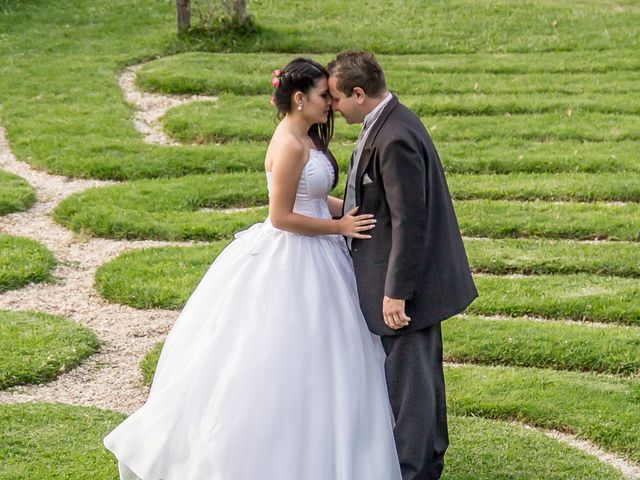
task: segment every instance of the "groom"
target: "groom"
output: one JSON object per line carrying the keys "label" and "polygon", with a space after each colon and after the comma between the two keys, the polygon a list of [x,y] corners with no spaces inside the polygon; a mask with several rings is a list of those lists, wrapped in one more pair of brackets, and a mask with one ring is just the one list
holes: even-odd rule
{"label": "groom", "polygon": [[442,167],[433,143],[419,118],[387,90],[383,72],[372,54],[359,51],[348,51],[340,54],[328,64],[330,93],[333,99],[333,110],[341,113],[349,124],[364,123],[352,156],[344,203],[344,213],[359,205],[359,214],[373,214],[378,221],[370,239],[349,239],[362,310],[371,331],[380,336],[387,355],[385,367],[390,400],[395,418],[394,434],[404,480],[428,480],[440,478],[448,442],[445,395],[442,360],[442,342],[440,322],[463,311],[477,295]]}

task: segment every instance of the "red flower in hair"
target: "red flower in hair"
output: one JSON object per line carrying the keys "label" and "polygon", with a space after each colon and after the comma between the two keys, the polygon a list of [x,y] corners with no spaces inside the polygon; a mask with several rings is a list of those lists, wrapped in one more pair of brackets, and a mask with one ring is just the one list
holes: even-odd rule
{"label": "red flower in hair", "polygon": [[280,85],[281,77],[280,79],[281,73],[281,69],[277,69],[272,72],[272,78],[271,83],[274,88],[278,88]]}

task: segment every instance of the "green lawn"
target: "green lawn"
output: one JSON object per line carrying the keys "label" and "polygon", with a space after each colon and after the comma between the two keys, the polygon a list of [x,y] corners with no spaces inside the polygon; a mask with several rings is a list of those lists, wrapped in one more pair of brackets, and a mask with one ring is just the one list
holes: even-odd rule
{"label": "green lawn", "polygon": [[[536,433],[486,419],[516,420],[572,433],[640,464],[638,356],[640,192],[636,178],[640,170],[640,83],[640,4],[629,0],[513,1],[388,2],[366,1],[357,5],[367,14],[354,14],[338,1],[248,2],[258,30],[247,36],[220,34],[175,38],[175,2],[162,0],[96,2],[91,0],[49,2],[0,0],[0,121],[17,158],[43,170],[68,176],[132,181],[72,195],[56,208],[54,219],[77,233],[112,238],[221,241],[201,247],[135,250],[101,266],[96,275],[96,286],[105,299],[142,308],[179,308],[215,256],[236,231],[267,217],[263,157],[275,122],[268,103],[271,71],[303,51],[325,62],[338,50],[353,47],[375,50],[385,68],[390,87],[423,119],[442,157],[481,295],[470,311],[518,318],[457,318],[445,323],[445,355],[453,361],[480,364],[447,368],[452,444],[447,459],[446,479],[621,478],[597,461]],[[115,463],[99,442],[123,415],[59,405],[0,406],[0,479],[115,478]],[[98,348],[97,338],[73,324],[36,314],[1,314],[0,369],[13,384],[48,380]],[[165,147],[144,144],[132,124],[133,108],[125,103],[116,79],[125,66],[149,60],[136,82],[151,91],[220,95],[219,102],[188,105],[170,110],[162,121],[171,135],[192,145]],[[1,249],[12,276],[39,264],[44,281],[54,260],[25,240]],[[27,209],[36,198],[24,180],[0,174],[0,208]],[[338,120],[333,148],[344,174],[357,130]],[[142,364],[147,380],[151,378],[159,350],[157,346]],[[561,318],[610,323],[605,326],[561,322]],[[210,209],[257,207],[245,212],[217,212]],[[570,242],[577,239],[613,240],[599,243]]]}
{"label": "green lawn", "polygon": [[[638,377],[640,373],[640,359],[637,354],[640,343],[640,328],[616,326],[587,328],[579,324],[569,324],[520,318],[486,318],[474,316],[464,316],[451,319],[443,323],[444,353],[445,361],[477,364],[543,368],[573,371],[589,371]],[[146,355],[140,365],[146,386],[151,383],[163,344],[161,341]],[[605,357],[601,352],[608,352]]]}
{"label": "green lawn", "polygon": [[467,417],[451,415],[449,419],[450,446],[447,452],[442,480],[466,480],[567,479],[603,479],[611,480],[624,478],[621,474],[592,457],[546,437],[541,433],[531,431],[516,425],[509,425],[471,416]]}
{"label": "green lawn", "polygon": [[[637,121],[637,114],[587,112],[563,110],[549,113],[506,113],[499,115],[459,115],[423,114],[421,118],[435,142],[469,142],[501,138],[507,130],[511,139],[539,142],[574,140],[595,142],[608,141],[640,140],[640,126]],[[183,143],[223,143],[229,141],[268,141],[274,129],[274,114],[268,100],[268,95],[247,96],[223,95],[215,102],[196,102],[176,107],[166,112],[162,122],[165,129],[172,137]],[[335,139],[355,141],[360,128],[356,125],[349,126],[339,118],[336,124]],[[422,102],[429,102],[424,96]]]}
{"label": "green lawn", "polygon": [[485,318],[474,316],[454,317],[443,323],[444,353],[446,360],[453,362],[546,368],[560,370],[591,371],[640,377],[640,327],[611,326],[605,328],[598,326],[588,327],[578,323],[563,323],[552,320],[544,321],[521,318]]}
{"label": "green lawn", "polygon": [[[211,245],[191,247],[178,247],[152,248],[127,252],[98,268],[95,278],[96,287],[102,296],[110,301],[129,305],[139,308],[174,308],[185,303],[186,299],[217,255],[228,242],[222,241]],[[167,282],[168,277],[171,281]]]}
{"label": "green lawn", "polygon": [[16,405],[0,405],[0,479],[5,480],[112,480],[118,477],[115,458],[102,446],[102,439],[126,417],[122,414],[98,409],[58,404],[20,404]]}
{"label": "green lawn", "polygon": [[265,219],[268,213],[265,207],[246,211],[229,213],[204,210],[196,211],[173,210],[157,212],[149,212],[130,204],[130,208],[123,208],[116,205],[86,203],[82,196],[69,198],[56,208],[56,220],[71,230],[101,237],[121,239],[160,239],[173,241],[180,240],[212,240],[229,239],[235,233]]}
{"label": "green lawn", "polygon": [[[102,445],[101,439],[124,419],[124,415],[97,409],[56,404],[0,405],[0,421],[4,427],[0,436],[0,480],[33,479],[60,480],[73,478],[79,480],[111,480],[117,476],[116,460]],[[450,420],[450,434],[453,441],[447,459],[447,470],[443,479],[458,480],[473,478],[477,480],[548,478],[563,480],[586,478],[597,480],[623,479],[619,473],[594,458],[535,432],[513,425],[506,425],[489,420],[452,416]]]}
{"label": "green lawn", "polygon": [[[187,176],[174,179],[161,179],[143,180],[87,190],[73,197],[94,204],[106,203],[120,205],[125,208],[131,205],[154,212],[165,210],[185,210],[201,208],[219,208],[263,205],[267,200],[266,180],[264,171],[205,176]],[[511,174],[450,174],[447,179],[453,199],[538,200],[594,202],[599,201],[618,201],[637,202],[640,198],[640,186],[633,175],[626,173],[562,173],[548,174],[515,173]],[[331,194],[342,197],[345,182],[341,182]],[[346,171],[341,171],[341,179],[346,180]],[[73,202],[67,200],[65,204]]]}
{"label": "green lawn", "polygon": [[[3,104],[2,121],[17,157],[44,169],[73,176],[121,179],[206,173],[232,168],[246,157],[238,152],[192,147],[164,148],[144,145],[131,125],[131,109],[123,101],[114,77],[123,65],[193,49],[227,50],[260,52],[238,61],[239,54],[223,54],[223,62],[212,59],[208,65],[194,57],[190,64],[203,63],[199,69],[190,66],[182,83],[192,83],[191,90],[199,88],[198,80],[210,73],[211,61],[224,64],[215,72],[219,82],[256,89],[261,82],[258,94],[269,90],[269,71],[291,57],[291,52],[324,52],[319,58],[326,60],[331,53],[354,45],[381,53],[391,84],[406,95],[422,93],[508,94],[557,92],[578,98],[588,92],[602,96],[568,105],[576,112],[573,121],[584,113],[590,137],[609,138],[610,129],[601,130],[609,122],[603,112],[619,113],[612,104],[633,113],[634,92],[638,90],[633,75],[639,64],[634,54],[640,41],[640,6],[616,1],[558,4],[531,2],[478,3],[469,0],[449,2],[445,8],[438,4],[409,4],[400,1],[366,3],[368,14],[344,27],[344,18],[334,12],[342,8],[337,2],[291,2],[285,10],[263,1],[249,7],[260,28],[258,34],[245,38],[218,36],[210,39],[174,40],[174,7],[170,2],[143,0],[134,4],[121,0],[98,5],[93,0],[46,2],[6,2],[1,6],[0,29],[8,39],[0,43],[0,55],[9,60],[0,66],[0,100]],[[423,102],[428,105],[442,104],[431,111],[452,111],[446,99]],[[562,137],[573,138],[570,124],[559,131]],[[540,126],[544,135],[556,133],[543,123]],[[452,127],[452,134],[464,134],[469,129]],[[614,137],[618,140],[630,134],[624,128]],[[247,118],[247,112],[234,112],[236,119]],[[495,100],[505,109],[512,100]],[[537,96],[546,105],[553,101]],[[565,163],[568,159],[555,159],[555,163]],[[537,139],[541,132],[529,131]],[[374,23],[376,35],[369,35]]]}
{"label": "green lawn", "polygon": [[164,343],[165,342],[159,342],[147,353],[143,359],[140,364],[140,368],[142,372],[143,378],[143,383],[146,385],[151,385],[159,359]]}
{"label": "green lawn", "polygon": [[462,175],[450,174],[447,179],[451,195],[456,199],[537,200],[560,201],[579,201],[583,202],[600,201],[621,201],[636,202],[640,201],[640,184],[634,176],[627,173],[542,173],[538,174],[528,173],[514,173],[512,174],[486,174],[480,175],[466,174]]}
{"label": "green lawn", "polygon": [[609,322],[633,325],[640,325],[640,282],[634,278],[611,277],[588,274],[519,276],[509,277],[490,275],[475,276],[476,283],[481,296],[469,307],[468,312],[483,314],[501,314],[513,316],[530,315],[549,318],[560,318],[600,322]]}
{"label": "green lawn", "polygon": [[[446,100],[437,95],[468,94],[474,96],[490,95],[499,99],[511,95],[510,101],[518,105],[533,106],[536,102],[527,101],[530,97],[544,105],[559,105],[563,111],[571,107],[589,105],[597,111],[608,111],[613,107],[602,100],[609,97],[630,99],[630,104],[615,103],[615,106],[635,112],[639,101],[630,94],[639,89],[633,78],[640,64],[633,50],[617,49],[613,51],[574,51],[532,54],[528,53],[512,54],[486,53],[454,54],[377,55],[385,70],[385,77],[393,91],[403,95],[427,95],[429,100],[436,99],[436,106],[426,106],[425,97],[421,96],[412,99],[435,112],[439,103]],[[271,84],[266,82],[275,66],[284,66],[291,57],[292,53],[216,53],[191,52],[158,59],[146,64],[138,74],[136,82],[140,88],[158,93],[219,95],[223,93],[241,95],[267,95],[271,93]],[[325,64],[333,58],[331,53],[313,54],[302,51],[299,55],[312,57]],[[451,105],[457,111],[482,113],[472,105]],[[556,98],[540,95],[550,92],[565,94]],[[585,99],[583,93],[596,94]]]}
{"label": "green lawn", "polygon": [[[515,420],[541,427],[559,430],[589,440],[604,449],[615,452],[635,462],[640,462],[640,432],[635,426],[640,420],[640,411],[637,407],[640,390],[638,378],[622,378],[592,373],[563,372],[546,369],[463,365],[444,368],[447,386],[448,406],[450,415],[469,415],[504,420]],[[155,370],[161,346],[157,344],[142,362],[144,380],[149,383]],[[446,327],[443,333],[446,346],[453,331],[447,332]],[[458,438],[451,444],[460,446],[465,440]],[[523,471],[523,478],[547,478],[532,476]],[[480,443],[478,448],[483,448],[486,444]],[[515,465],[510,462],[508,469]]]}
{"label": "green lawn", "polygon": [[445,367],[449,413],[455,415],[468,415],[505,420],[516,420],[541,427],[554,429],[573,434],[590,441],[604,449],[617,453],[640,464],[640,430],[636,428],[640,421],[640,411],[638,404],[640,397],[640,382],[636,379],[626,379],[590,373],[561,372],[545,369],[476,366],[465,365],[457,367]]}
{"label": "green lawn", "polygon": [[26,180],[16,175],[0,170],[0,216],[17,211],[23,211],[30,208],[36,200],[35,192]]}
{"label": "green lawn", "polygon": [[521,202],[498,200],[469,200],[454,202],[461,230],[464,235],[496,238],[515,237],[532,237],[582,239],[598,239],[640,241],[640,204],[636,203],[619,204],[615,203],[560,203],[539,201]]}
{"label": "green lawn", "polygon": [[11,386],[29,383],[40,383],[50,380],[80,364],[85,358],[98,351],[100,343],[95,334],[89,329],[61,317],[35,312],[0,311],[0,390]]}
{"label": "green lawn", "polygon": [[443,164],[447,173],[490,173],[501,174],[521,172],[534,173],[619,172],[640,172],[640,159],[636,154],[638,141],[610,141],[594,142],[579,140],[565,140],[535,141],[503,137],[486,140],[438,142],[437,147]]}
{"label": "green lawn", "polygon": [[2,254],[0,258],[0,293],[9,290],[19,288],[27,284],[52,280],[51,271],[56,264],[56,260],[52,253],[44,246],[30,239],[0,234],[0,250]]}
{"label": "green lawn", "polygon": [[[640,312],[639,308],[640,290],[636,279],[580,273],[515,277],[492,275],[475,276],[481,296],[469,308],[470,312],[487,315],[500,314],[515,316],[523,315],[636,325],[640,325]],[[163,308],[178,309],[182,307],[204,273],[224,244],[222,242],[212,246],[155,248],[127,253],[102,266],[96,276],[97,288],[106,299],[140,308]],[[581,367],[580,358],[574,358],[574,367],[615,372],[630,371],[637,367],[626,367],[622,358],[610,353],[611,358],[603,359],[598,362],[593,359]],[[562,337],[583,338],[578,334],[569,333],[576,328],[562,325],[545,330],[559,329],[554,343],[562,344]],[[629,337],[618,346],[625,351],[633,352],[639,341],[630,332]],[[564,361],[548,357],[545,361],[550,364],[567,365],[571,364],[571,350],[556,354],[564,357]],[[498,355],[501,348],[505,356],[513,356],[507,343],[496,346],[496,353],[485,352],[488,357]],[[594,347],[592,354],[598,357],[598,352],[609,351],[614,347],[603,345],[603,351]],[[600,334],[597,330],[586,329],[584,334],[591,338]],[[612,339],[625,337],[627,331],[621,328],[620,334],[610,333]],[[514,336],[522,324],[513,324]],[[508,363],[517,363],[524,361],[511,359]],[[523,351],[522,355],[526,357],[533,352]],[[542,328],[538,323],[531,328]],[[616,332],[606,328],[603,332]],[[166,278],[171,278],[173,282],[166,282]],[[541,333],[540,341],[546,337]],[[599,364],[608,366],[589,366]]]}
{"label": "green lawn", "polygon": [[[267,217],[267,209],[258,209],[254,213],[238,212],[228,214],[201,209],[257,206],[267,203],[266,180],[262,175],[243,174],[239,175],[196,178],[191,176],[178,179],[136,182],[108,187],[90,189],[66,198],[55,210],[55,219],[67,228],[109,238],[141,238],[175,240],[211,240],[227,238],[235,231]],[[640,204],[634,203],[621,204],[600,202],[586,203],[555,203],[540,201],[478,200],[461,200],[454,203],[463,235],[498,238],[513,237],[535,237],[581,239],[606,239],[636,241],[640,240]]]}
{"label": "green lawn", "polygon": [[[584,244],[554,242],[546,254],[538,258],[534,249],[530,256],[527,247],[537,241],[505,240],[494,249],[488,240],[471,240],[467,240],[471,264],[479,269],[502,273],[506,271],[547,271],[546,263],[555,274],[524,276],[476,275],[476,282],[481,295],[470,307],[471,312],[488,315],[501,314],[516,316],[524,315],[640,325],[640,287],[634,272],[629,278],[588,273],[562,273],[583,270],[599,273],[610,257],[615,254],[616,245]],[[97,288],[106,299],[140,308],[181,308],[225,242],[219,242],[211,246],[150,248],[126,253],[100,267],[96,276]],[[617,261],[612,261],[611,267],[628,271],[637,269],[637,263],[625,263],[634,258],[637,247],[632,244],[623,244]],[[498,261],[495,270],[492,259],[498,257],[508,264],[507,269]],[[572,255],[583,258],[582,264],[572,265]],[[511,258],[501,254],[500,246],[511,253]],[[545,243],[539,242],[536,249],[544,248]],[[593,259],[589,255],[602,255]],[[558,254],[554,257],[554,246]]]}
{"label": "green lawn", "polygon": [[465,248],[474,272],[498,274],[529,274],[584,273],[628,277],[640,277],[640,242],[582,242],[542,239],[511,239],[465,238]]}

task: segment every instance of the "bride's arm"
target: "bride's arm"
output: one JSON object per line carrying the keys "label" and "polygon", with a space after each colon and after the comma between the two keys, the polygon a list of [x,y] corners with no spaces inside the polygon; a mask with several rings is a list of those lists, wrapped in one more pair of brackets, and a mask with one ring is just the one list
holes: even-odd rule
{"label": "bride's arm", "polygon": [[339,234],[359,238],[371,238],[365,233],[374,227],[375,221],[372,215],[353,216],[353,211],[338,220],[313,218],[295,213],[293,211],[299,181],[308,153],[306,148],[294,139],[290,139],[272,147],[272,153],[273,162],[271,167],[272,175],[271,193],[269,203],[269,214],[271,222],[278,229],[298,234],[313,235]]}
{"label": "bride's arm", "polygon": [[333,218],[334,217],[342,217],[343,213],[342,214],[343,204],[343,200],[332,196],[328,196],[328,204],[329,210]]}

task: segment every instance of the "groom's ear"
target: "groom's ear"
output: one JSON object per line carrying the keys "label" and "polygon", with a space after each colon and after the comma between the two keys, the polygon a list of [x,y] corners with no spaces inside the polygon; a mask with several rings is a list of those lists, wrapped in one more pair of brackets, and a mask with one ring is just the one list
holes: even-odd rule
{"label": "groom's ear", "polygon": [[366,95],[364,91],[361,87],[354,87],[352,93],[353,91],[352,95],[355,96],[357,104],[363,104],[366,98]]}

